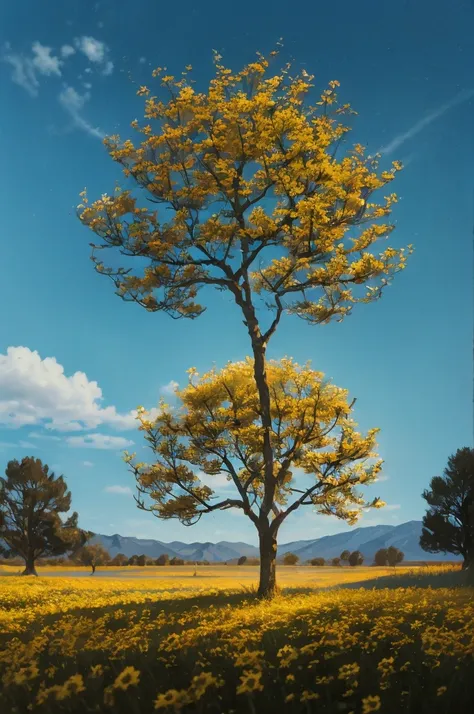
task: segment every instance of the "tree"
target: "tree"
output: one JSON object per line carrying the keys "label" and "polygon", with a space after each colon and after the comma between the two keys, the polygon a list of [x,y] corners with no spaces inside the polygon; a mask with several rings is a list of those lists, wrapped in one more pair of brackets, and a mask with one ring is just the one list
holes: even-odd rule
{"label": "tree", "polygon": [[341,561],[340,557],[334,557],[331,562],[332,564],[332,566],[337,567],[341,565]]}
{"label": "tree", "polygon": [[387,550],[387,556],[388,566],[394,567],[402,562],[404,558],[404,553],[400,550],[394,546],[390,546]]}
{"label": "tree", "polygon": [[146,564],[146,555],[144,554],[142,554],[137,557],[137,559],[136,564],[139,566],[145,566]]}
{"label": "tree", "polygon": [[247,559],[247,556],[244,555],[239,558],[237,563],[238,565],[242,565],[246,563]]}
{"label": "tree", "polygon": [[4,544],[3,549],[11,555],[19,555],[25,562],[24,575],[37,575],[35,562],[38,558],[59,555],[75,550],[85,544],[93,534],[78,527],[78,514],[75,512],[63,522],[59,514],[70,511],[71,494],[68,490],[63,476],[56,477],[40,460],[32,457],[24,457],[21,462],[15,460],[8,462],[4,477],[0,478],[0,537]]}
{"label": "tree", "polygon": [[349,550],[345,550],[341,553],[340,558],[340,560],[343,562],[349,562],[350,552]]}
{"label": "tree", "polygon": [[429,490],[425,490],[422,495],[430,507],[423,518],[420,545],[425,551],[433,553],[446,552],[463,556],[463,569],[472,569],[474,561],[474,449],[465,446],[448,458],[448,463],[443,476],[436,476],[431,479]]}
{"label": "tree", "polygon": [[138,564],[138,560],[139,556],[137,555],[132,555],[128,560],[128,565],[132,566],[136,566]]}
{"label": "tree", "polygon": [[283,559],[283,564],[286,565],[296,565],[299,561],[299,556],[290,552],[284,554]]}
{"label": "tree", "polygon": [[375,553],[374,560],[375,564],[379,566],[386,566],[388,562],[388,552],[386,548],[381,548]]}
{"label": "tree", "polygon": [[110,565],[116,566],[120,566],[121,567],[127,565],[128,561],[128,560],[127,556],[122,553],[119,553],[114,556],[110,562]]}
{"label": "tree", "polygon": [[162,554],[156,559],[155,564],[159,566],[163,566],[168,565],[170,560],[168,554],[164,553],[165,554]]}
{"label": "tree", "polygon": [[325,565],[325,561],[324,558],[317,557],[312,559],[311,558],[310,564],[313,566],[318,566],[320,567]]}
{"label": "tree", "polygon": [[170,561],[169,565],[184,565],[184,559],[177,557],[173,557]]}
{"label": "tree", "polygon": [[363,557],[362,553],[359,552],[361,551],[355,551],[350,554],[348,561],[350,566],[355,566],[362,565],[363,561]]}
{"label": "tree", "polygon": [[84,545],[75,552],[73,557],[74,561],[78,562],[84,565],[90,566],[92,570],[91,576],[94,574],[98,565],[107,565],[110,561],[110,553],[100,544],[92,544],[88,545]]}
{"label": "tree", "polygon": [[[143,85],[138,92],[145,100],[146,126],[131,125],[145,136],[138,147],[113,135],[104,141],[112,158],[158,208],[140,208],[131,190],[120,189],[89,204],[85,190],[78,208],[79,219],[99,237],[91,253],[97,271],[111,279],[120,298],[134,302],[151,312],[163,311],[174,318],[197,318],[206,308],[196,299],[202,287],[212,287],[230,294],[248,333],[252,356],[245,372],[253,378],[253,413],[259,415],[250,432],[238,431],[240,421],[249,421],[241,411],[228,426],[226,443],[247,437],[245,460],[246,478],[234,475],[230,447],[224,453],[216,440],[213,471],[199,471],[210,476],[221,464],[235,483],[239,498],[209,504],[210,488],[196,485],[197,475],[187,466],[171,478],[170,467],[159,462],[154,469],[160,500],[168,488],[179,487],[183,495],[155,511],[158,517],[177,517],[192,525],[194,515],[232,507],[241,508],[257,527],[261,557],[259,595],[270,596],[275,592],[276,535],[284,517],[279,508],[283,476],[309,443],[304,436],[311,423],[302,389],[297,412],[305,422],[301,429],[275,439],[272,395],[266,353],[283,313],[295,314],[314,325],[343,320],[356,304],[377,300],[392,277],[406,266],[406,250],[389,247],[376,254],[372,247],[390,234],[394,226],[386,221],[397,198],[389,192],[380,204],[371,199],[375,191],[385,189],[402,167],[394,161],[390,170],[378,170],[378,157],[365,157],[361,144],[339,159],[336,155],[349,128],[340,120],[352,110],[337,104],[337,81],[332,81],[317,103],[306,105],[313,77],[304,72],[292,78],[288,65],[275,76],[266,76],[269,62],[263,55],[237,73],[227,70],[215,54],[216,74],[207,93],[196,93],[185,72],[180,80],[165,75],[160,83],[170,97],[160,100]],[[109,249],[127,257],[126,266],[108,267],[97,255]],[[359,441],[353,451],[346,442],[343,459],[334,463],[330,478],[338,479],[338,469],[361,450]],[[315,486],[299,495],[289,509],[311,502]],[[198,457],[196,444],[190,463],[193,467],[211,455],[205,448]],[[256,309],[264,305],[270,318],[265,325]],[[311,473],[326,478],[314,456]],[[257,512],[250,513],[255,493],[258,501]],[[343,517],[344,496],[341,490],[339,516]],[[258,468],[247,457],[259,458]]]}

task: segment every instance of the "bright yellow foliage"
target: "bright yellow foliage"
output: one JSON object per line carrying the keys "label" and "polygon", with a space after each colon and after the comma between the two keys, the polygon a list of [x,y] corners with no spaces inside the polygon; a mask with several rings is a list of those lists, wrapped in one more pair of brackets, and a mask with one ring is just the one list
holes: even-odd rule
{"label": "bright yellow foliage", "polygon": [[[138,409],[138,418],[156,459],[155,464],[134,463],[134,455],[126,454],[125,459],[132,467],[140,493],[149,495],[152,504],[148,509],[142,497],[141,506],[163,518],[177,518],[186,523],[192,523],[204,513],[218,509],[239,508],[256,523],[265,488],[264,460],[262,456],[264,431],[260,419],[259,397],[255,381],[253,360],[249,358],[242,362],[230,363],[220,371],[214,369],[198,379],[195,370],[190,370],[189,386],[176,393],[183,405],[174,411],[164,404],[154,422],[143,408]],[[363,508],[384,506],[378,498],[368,504],[356,490],[357,486],[374,482],[381,468],[381,462],[374,451],[377,429],[372,429],[365,435],[358,432],[352,417],[347,391],[325,382],[321,373],[286,359],[267,362],[266,376],[270,394],[272,428],[271,439],[275,491],[272,511],[275,525],[280,525],[290,513],[300,506],[311,505],[321,514],[333,515],[354,524]],[[224,474],[235,487],[235,497],[213,501],[213,475]],[[295,487],[294,469],[313,477],[313,483],[302,490]]]}
{"label": "bright yellow foliage", "polygon": [[190,65],[178,80],[159,67],[152,74],[161,80],[156,92],[142,85],[136,94],[145,98],[144,124],[132,120],[132,128],[144,136],[137,142],[112,135],[104,140],[110,154],[157,205],[157,210],[139,208],[129,189],[103,196],[89,205],[84,191],[79,209],[80,220],[102,239],[95,249],[114,248],[129,256],[143,257],[149,262],[143,273],[125,268],[111,269],[93,255],[97,270],[112,277],[121,297],[136,301],[150,311],[164,310],[176,317],[196,317],[205,308],[194,298],[204,284],[231,291],[237,303],[248,298],[246,290],[264,294],[279,316],[284,309],[317,324],[344,318],[355,303],[376,300],[392,275],[406,267],[406,250],[390,248],[374,253],[375,244],[389,235],[394,226],[386,221],[397,196],[388,190],[380,203],[371,200],[373,193],[386,188],[403,166],[395,160],[390,170],[378,171],[379,156],[367,157],[360,143],[338,158],[337,149],[350,128],[341,120],[353,112],[347,104],[339,106],[336,90],[340,83],[334,80],[313,105],[308,102],[313,90],[313,77],[304,71],[293,77],[288,64],[275,74],[269,74],[269,63],[277,53],[273,51],[268,59],[257,53],[257,59],[237,73],[225,67],[215,53],[215,75],[206,91],[197,91],[188,75]]}

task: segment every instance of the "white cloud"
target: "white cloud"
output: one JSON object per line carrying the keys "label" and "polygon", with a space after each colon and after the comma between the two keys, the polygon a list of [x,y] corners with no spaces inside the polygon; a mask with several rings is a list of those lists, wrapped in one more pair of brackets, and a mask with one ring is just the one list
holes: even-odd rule
{"label": "white cloud", "polygon": [[75,39],[75,45],[91,62],[98,63],[102,63],[105,58],[107,47],[104,43],[90,36],[83,36]]}
{"label": "white cloud", "polygon": [[[11,77],[12,81],[20,86],[32,96],[34,97],[38,96],[39,84],[38,75],[51,76],[49,75],[61,76],[61,68],[64,63],[60,58],[52,54],[52,48],[42,45],[39,41],[35,41],[32,45],[32,55],[28,57],[10,51],[10,45],[6,45],[2,59],[13,68]],[[68,57],[67,51],[64,53],[65,48],[70,46],[64,45],[61,51],[62,57]]]}
{"label": "white cloud", "polygon": [[[112,485],[104,488],[104,492],[109,493],[119,494],[126,495],[132,495],[132,491],[131,490],[128,486]],[[110,524],[108,525],[112,525],[114,524]]]}
{"label": "white cloud", "polygon": [[76,50],[70,45],[66,44],[61,47],[61,53],[62,57],[66,58],[74,54],[75,54]]}
{"label": "white cloud", "polygon": [[118,450],[123,449],[134,444],[134,442],[123,437],[105,435],[98,433],[94,433],[81,436],[71,436],[66,438],[66,443],[72,447],[76,447],[91,448],[105,450]]}
{"label": "white cloud", "polygon": [[139,58],[139,62],[140,64],[144,64],[146,62],[146,58],[143,56]]}
{"label": "white cloud", "polygon": [[10,442],[0,442],[0,449],[10,448],[14,448],[18,445],[16,443]]}
{"label": "white cloud", "polygon": [[88,82],[84,82],[83,85],[86,89],[90,89],[92,88],[92,84]]}
{"label": "white cloud", "polygon": [[407,141],[415,136],[434,121],[456,106],[466,101],[470,98],[474,96],[474,89],[464,90],[458,94],[452,99],[439,107],[424,118],[420,120],[410,127],[407,131],[396,136],[385,146],[380,149],[378,153],[387,154],[392,153]]}
{"label": "white cloud", "polygon": [[384,510],[392,511],[393,510],[398,510],[401,508],[401,504],[387,504],[384,508]]}
{"label": "white cloud", "polygon": [[95,138],[103,139],[105,135],[100,129],[91,125],[81,114],[81,112],[85,104],[90,99],[90,95],[87,91],[84,95],[80,95],[73,87],[67,86],[59,95],[59,102],[71,118],[75,127],[84,131]]}
{"label": "white cloud", "polygon": [[84,467],[93,467],[94,465],[94,463],[86,460],[82,462]]}
{"label": "white cloud", "polygon": [[379,475],[378,474],[376,481],[377,482],[385,482],[389,480],[390,479],[389,475],[383,474],[383,473]]}
{"label": "white cloud", "polygon": [[114,66],[113,62],[109,60],[105,64],[103,68],[102,73],[103,75],[108,76],[113,73]]}
{"label": "white cloud", "polygon": [[34,444],[30,442],[21,440],[19,441],[19,445],[21,448],[30,449],[35,449],[39,448],[37,444]]}
{"label": "white cloud", "polygon": [[32,351],[26,347],[9,347],[6,354],[0,354],[0,424],[15,428],[25,425],[42,425],[55,431],[70,431],[88,428],[93,429],[101,425],[105,425],[121,430],[133,429],[137,427],[134,410],[124,414],[118,412],[114,406],[102,406],[102,391],[96,381],[90,381],[84,372],[78,371],[67,377],[62,366],[54,357],[41,358],[37,351]]}
{"label": "white cloud", "polygon": [[39,433],[40,432],[32,432],[28,434],[29,438],[53,441],[57,441],[57,442],[61,441],[61,438],[57,436]]}
{"label": "white cloud", "polygon": [[173,380],[172,380],[167,384],[165,385],[160,388],[160,392],[166,395],[170,396],[174,395],[179,386],[179,383]]}
{"label": "white cloud", "polygon": [[11,76],[12,81],[21,87],[33,97],[38,96],[39,83],[36,77],[35,70],[30,59],[18,54],[9,53],[4,55],[2,59],[13,68]]}
{"label": "white cloud", "polygon": [[49,76],[53,74],[59,76],[61,76],[60,66],[63,64],[59,58],[52,55],[52,48],[43,45],[37,41],[32,44],[33,55],[32,64],[41,74]]}

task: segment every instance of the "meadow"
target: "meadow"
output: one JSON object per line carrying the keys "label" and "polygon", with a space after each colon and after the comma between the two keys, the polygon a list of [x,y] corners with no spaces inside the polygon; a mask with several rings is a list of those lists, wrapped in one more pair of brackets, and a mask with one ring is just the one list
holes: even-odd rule
{"label": "meadow", "polygon": [[198,567],[196,577],[192,566],[158,568],[124,568],[124,576],[71,577],[66,567],[55,578],[44,575],[52,568],[39,568],[39,578],[20,578],[13,567],[0,568],[0,711],[15,714],[27,712],[112,712],[132,714],[191,712],[222,714],[298,713],[353,714],[413,712],[431,714],[461,714],[474,709],[474,589],[463,586],[459,568],[451,566],[418,569],[289,567],[278,567],[279,595],[272,601],[256,601],[254,593],[258,575],[257,567]]}

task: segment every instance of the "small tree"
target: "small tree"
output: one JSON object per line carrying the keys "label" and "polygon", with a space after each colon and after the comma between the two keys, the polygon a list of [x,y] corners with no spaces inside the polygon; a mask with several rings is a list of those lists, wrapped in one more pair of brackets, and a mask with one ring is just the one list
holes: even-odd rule
{"label": "small tree", "polygon": [[169,556],[167,553],[163,553],[156,559],[155,564],[159,566],[163,566],[168,565],[170,561]]}
{"label": "small tree", "polygon": [[394,546],[390,546],[387,550],[387,556],[388,566],[394,567],[402,562],[404,558],[404,553],[400,550]]}
{"label": "small tree", "polygon": [[349,550],[343,550],[340,556],[340,560],[343,562],[347,563],[349,562],[350,552]]}
{"label": "small tree", "polygon": [[474,449],[465,447],[450,456],[443,476],[436,476],[431,479],[429,490],[425,490],[422,495],[430,507],[423,518],[423,524],[420,545],[425,551],[433,553],[447,552],[463,556],[463,569],[471,568],[474,564]]}
{"label": "small tree", "polygon": [[283,559],[283,564],[286,565],[296,565],[299,561],[299,556],[290,552],[284,554]]}
{"label": "small tree", "polygon": [[362,565],[364,559],[362,553],[359,551],[355,551],[350,554],[348,561],[350,566],[357,566]]}
{"label": "small tree", "polygon": [[184,565],[184,559],[177,557],[173,557],[170,561],[170,565]]}
{"label": "small tree", "polygon": [[138,560],[139,556],[135,554],[136,555],[133,555],[129,558],[128,563],[129,566],[134,566],[138,565]]}
{"label": "small tree", "polygon": [[316,558],[311,559],[310,564],[313,566],[318,566],[320,567],[325,565],[325,559],[320,557],[316,557]]}
{"label": "small tree", "polygon": [[110,555],[106,549],[100,544],[92,544],[90,545],[84,545],[75,552],[73,557],[74,561],[91,567],[92,571],[90,575],[94,574],[98,565],[107,565],[110,561]]}
{"label": "small tree", "polygon": [[377,566],[386,566],[388,562],[388,552],[386,548],[381,548],[376,552],[374,557],[374,561]]}
{"label": "small tree", "polygon": [[144,554],[142,554],[137,557],[137,559],[136,564],[139,566],[145,566],[146,564],[146,555]]}
{"label": "small tree", "polygon": [[70,511],[71,494],[68,490],[63,476],[56,477],[40,460],[32,457],[25,457],[21,462],[14,460],[9,462],[6,469],[6,478],[0,478],[0,538],[4,544],[3,549],[13,556],[18,555],[25,561],[24,575],[37,575],[35,564],[36,558],[58,555],[75,550],[86,543],[93,534],[78,528],[78,515],[75,511],[64,523],[59,514]]}
{"label": "small tree", "polygon": [[338,567],[341,565],[341,561],[340,557],[334,557],[331,562],[332,564],[332,566]]}
{"label": "small tree", "polygon": [[[219,432],[210,451],[211,424],[198,428],[191,415],[193,448],[175,444],[181,456],[190,455],[189,465],[180,464],[172,479],[169,464],[158,463],[153,469],[156,485],[151,491],[160,500],[168,500],[169,489],[182,492],[152,511],[160,518],[177,517],[190,524],[203,513],[235,507],[243,510],[258,530],[260,553],[259,596],[271,596],[276,588],[275,565],[278,528],[285,516],[303,504],[313,504],[318,485],[328,486],[326,466],[331,466],[331,480],[340,477],[340,470],[355,458],[366,458],[372,450],[372,432],[367,440],[367,452],[352,434],[341,440],[341,460],[320,463],[314,454],[308,467],[317,482],[281,512],[282,490],[293,495],[287,475],[310,447],[305,435],[313,432],[302,388],[295,417],[307,414],[300,429],[291,437],[293,426],[275,438],[272,392],[265,353],[284,312],[296,315],[315,325],[344,320],[354,305],[378,300],[393,275],[405,267],[406,252],[389,247],[377,253],[372,247],[390,234],[394,226],[385,222],[397,197],[385,190],[402,166],[394,161],[390,170],[378,171],[378,157],[364,157],[364,148],[357,143],[347,156],[335,157],[349,128],[340,120],[350,112],[348,105],[337,106],[337,82],[333,80],[317,102],[306,104],[313,77],[304,72],[292,78],[288,65],[274,76],[266,76],[270,61],[262,56],[236,73],[224,67],[216,53],[216,74],[207,93],[196,93],[186,73],[178,80],[166,75],[161,82],[169,98],[151,97],[147,86],[137,92],[146,98],[144,128],[135,120],[131,125],[145,136],[137,146],[114,135],[105,140],[111,156],[159,208],[139,208],[130,190],[118,189],[113,197],[106,195],[89,205],[85,191],[78,209],[80,220],[99,237],[92,255],[97,271],[111,279],[120,298],[134,302],[151,312],[163,311],[176,318],[197,318],[206,309],[196,299],[203,286],[227,291],[242,316],[252,350],[251,375],[254,387],[251,430],[247,414],[234,412],[223,436],[223,422],[219,417]],[[239,497],[210,503],[211,488],[198,484],[197,472],[211,476],[219,468],[230,474]],[[344,477],[329,498],[326,488],[324,511],[353,522],[356,517]],[[126,266],[108,267],[96,255],[108,248],[128,257]],[[233,458],[241,437],[245,440],[244,467],[233,473]],[[259,300],[271,310],[269,324],[264,326],[257,311]],[[380,205],[370,197],[380,188],[386,192]],[[205,447],[198,447],[208,426]],[[213,464],[200,468],[212,453]],[[259,459],[258,473],[250,457]],[[339,412],[333,404],[331,421]],[[283,421],[294,413],[285,409]],[[324,444],[325,427],[319,437]]]}
{"label": "small tree", "polygon": [[110,565],[116,566],[120,566],[121,567],[127,565],[128,561],[128,560],[127,556],[122,553],[119,553],[114,556],[110,562]]}
{"label": "small tree", "polygon": [[244,556],[239,557],[237,564],[240,565],[242,565],[246,563],[247,561],[247,556],[243,555]]}

